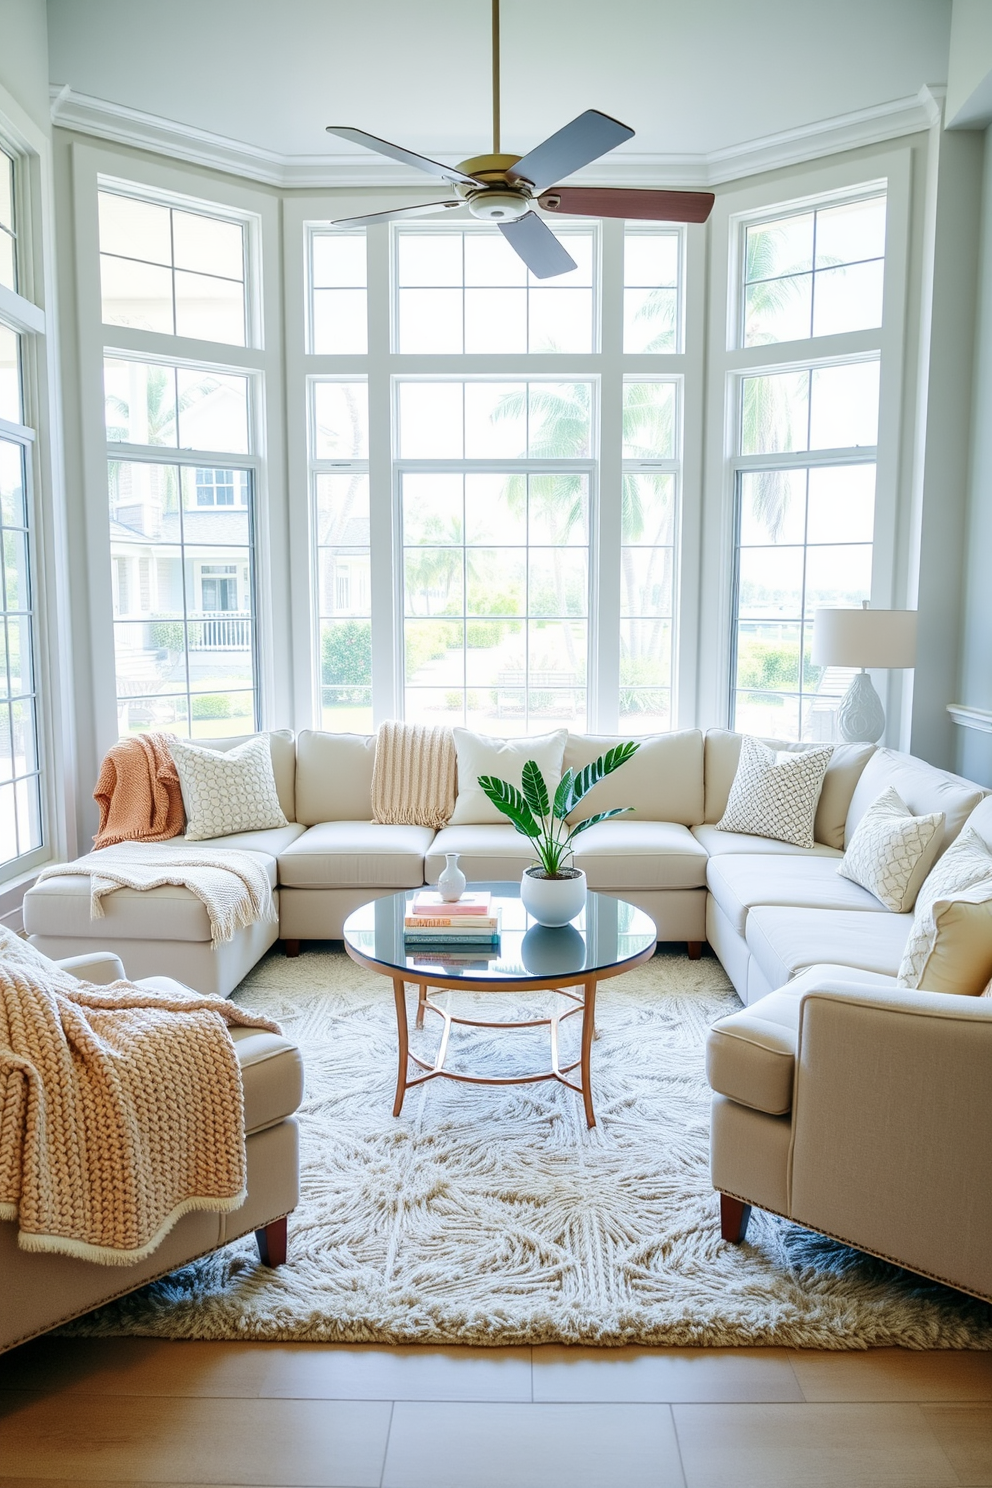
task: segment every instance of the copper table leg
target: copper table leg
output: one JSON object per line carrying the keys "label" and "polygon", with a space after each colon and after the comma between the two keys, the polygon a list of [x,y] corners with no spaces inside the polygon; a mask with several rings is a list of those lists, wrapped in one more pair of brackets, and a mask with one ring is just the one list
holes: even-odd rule
{"label": "copper table leg", "polygon": [[582,1092],[588,1128],[592,1128],[596,1124],[593,1104],[591,1080],[591,1064],[590,1060],[592,1043],[595,1035],[595,1004],[596,982],[595,977],[589,977],[584,984],[584,999],[581,1034],[581,1059],[580,1064]]}
{"label": "copper table leg", "polygon": [[398,1070],[396,1092],[393,1111],[394,1117],[398,1117],[401,1111],[407,1086],[409,1039],[404,979],[394,976],[393,982],[398,1034]]}

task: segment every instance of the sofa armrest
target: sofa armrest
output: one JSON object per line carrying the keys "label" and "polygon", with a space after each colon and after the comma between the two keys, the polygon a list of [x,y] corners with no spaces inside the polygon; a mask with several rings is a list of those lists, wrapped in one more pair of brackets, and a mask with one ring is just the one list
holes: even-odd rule
{"label": "sofa armrest", "polygon": [[992,1056],[992,1000],[873,986],[856,987],[826,978],[802,997],[793,1109],[791,1214],[799,1222],[986,1297],[992,1296],[992,1258],[987,1241],[992,1229],[992,1103],[988,1095]]}
{"label": "sofa armrest", "polygon": [[56,965],[80,979],[104,986],[117,980],[126,979],[126,974],[122,963],[117,955],[108,951],[96,951],[58,960]]}

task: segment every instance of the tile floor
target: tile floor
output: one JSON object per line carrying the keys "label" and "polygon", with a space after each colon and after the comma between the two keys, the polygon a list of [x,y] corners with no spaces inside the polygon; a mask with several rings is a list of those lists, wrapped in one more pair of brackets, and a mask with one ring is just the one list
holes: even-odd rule
{"label": "tile floor", "polygon": [[227,1485],[335,1485],[339,1488],[728,1488],[992,1488],[992,1354],[874,1350],[863,1353],[826,1353],[771,1349],[430,1349],[46,1338],[0,1357],[0,1488],[34,1484]]}

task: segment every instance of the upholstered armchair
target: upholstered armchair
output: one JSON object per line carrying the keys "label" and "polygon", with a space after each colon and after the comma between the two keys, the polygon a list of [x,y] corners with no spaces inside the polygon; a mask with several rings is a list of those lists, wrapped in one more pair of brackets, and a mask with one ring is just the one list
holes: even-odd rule
{"label": "upholstered armchair", "polygon": [[707,1045],[707,1073],[713,1090],[711,1174],[720,1196],[723,1237],[732,1243],[744,1240],[752,1204],[912,1270],[992,1302],[992,1099],[992,999],[897,988],[893,978],[837,966],[818,965],[713,1027]]}
{"label": "upholstered armchair", "polygon": [[[194,1211],[182,1217],[148,1259],[133,1266],[107,1266],[64,1256],[23,1252],[17,1245],[17,1224],[0,1221],[0,1350],[4,1350],[136,1288],[254,1230],[262,1263],[274,1266],[286,1260],[286,1217],[298,1201],[297,1125],[293,1116],[302,1096],[302,1065],[298,1048],[287,1039],[253,1028],[232,1026],[244,1087],[248,1182],[246,1202],[229,1215]],[[91,982],[106,984],[126,975],[118,956],[97,951],[57,962],[63,969]],[[175,987],[167,978],[147,978],[139,985]]]}

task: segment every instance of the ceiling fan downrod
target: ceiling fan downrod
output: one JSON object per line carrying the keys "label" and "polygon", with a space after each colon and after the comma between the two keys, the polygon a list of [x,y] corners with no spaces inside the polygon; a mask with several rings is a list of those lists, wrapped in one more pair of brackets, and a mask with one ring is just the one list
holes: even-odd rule
{"label": "ceiling fan downrod", "polygon": [[493,127],[493,155],[499,155],[500,151],[500,23],[499,0],[492,0],[492,105]]}

